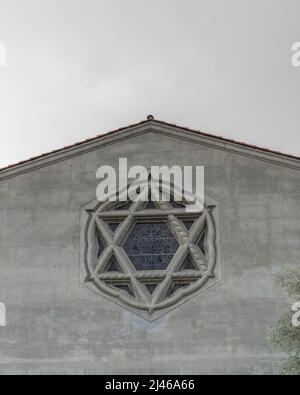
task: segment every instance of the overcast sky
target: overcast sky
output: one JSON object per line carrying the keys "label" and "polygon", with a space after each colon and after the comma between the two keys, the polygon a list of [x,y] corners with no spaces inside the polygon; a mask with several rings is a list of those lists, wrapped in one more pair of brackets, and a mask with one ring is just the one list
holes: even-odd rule
{"label": "overcast sky", "polygon": [[300,156],[300,68],[293,67],[291,61],[291,47],[294,42],[300,42],[300,0],[6,0],[0,0],[0,41],[6,45],[7,67],[0,67],[0,167],[88,138],[100,133],[143,120],[152,113],[156,118]]}

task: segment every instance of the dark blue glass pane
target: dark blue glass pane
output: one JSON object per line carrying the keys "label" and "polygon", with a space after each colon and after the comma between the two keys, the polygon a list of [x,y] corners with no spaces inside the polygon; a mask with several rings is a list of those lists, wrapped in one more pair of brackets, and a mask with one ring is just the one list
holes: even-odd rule
{"label": "dark blue glass pane", "polygon": [[154,202],[151,201],[147,204],[146,209],[157,209],[157,208],[154,203]]}
{"label": "dark blue glass pane", "polygon": [[173,257],[173,255],[163,255],[159,256],[155,255],[145,255],[135,256],[129,255],[129,257],[137,270],[164,270],[167,268]]}
{"label": "dark blue glass pane", "polygon": [[181,268],[181,270],[197,270],[197,269],[190,255],[188,255],[188,256],[185,260]]}
{"label": "dark blue glass pane", "polygon": [[127,239],[125,251],[130,255],[173,255],[178,248],[178,244],[175,238],[131,238]]}
{"label": "dark blue glass pane", "polygon": [[130,237],[131,238],[139,239],[146,238],[148,239],[153,238],[159,239],[160,238],[174,238],[174,237],[170,230],[168,226],[165,222],[149,223],[144,222],[146,223],[138,223],[136,224],[131,232]]}
{"label": "dark blue glass pane", "polygon": [[131,233],[124,246],[126,252],[137,270],[165,270],[168,266],[179,246],[177,241],[171,232],[168,226],[164,221],[159,223],[137,223],[132,230]]}
{"label": "dark blue glass pane", "polygon": [[99,258],[104,250],[105,248],[103,243],[100,237],[98,235],[97,237],[98,249],[97,254],[97,258]]}
{"label": "dark blue glass pane", "polygon": [[120,270],[119,266],[114,257],[112,257],[107,266],[105,272],[120,272]]}
{"label": "dark blue glass pane", "polygon": [[194,221],[185,221],[183,222],[185,226],[187,229],[188,230],[190,230],[192,227],[194,223]]}
{"label": "dark blue glass pane", "polygon": [[158,285],[158,284],[151,283],[150,285],[150,283],[146,283],[145,285],[151,295],[154,293]]}
{"label": "dark blue glass pane", "polygon": [[206,252],[205,251],[205,233],[201,238],[198,244],[198,245],[201,250],[204,256]]}
{"label": "dark blue glass pane", "polygon": [[108,224],[110,228],[111,229],[113,234],[115,233],[120,224],[121,223],[110,223]]}

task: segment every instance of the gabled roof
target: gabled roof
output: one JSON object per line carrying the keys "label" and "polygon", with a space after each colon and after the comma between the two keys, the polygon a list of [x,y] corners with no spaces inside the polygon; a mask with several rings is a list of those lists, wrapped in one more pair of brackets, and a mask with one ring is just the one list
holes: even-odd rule
{"label": "gabled roof", "polygon": [[174,137],[189,137],[193,142],[197,136],[198,143],[206,146],[256,158],[299,170],[300,170],[300,157],[299,157],[241,142],[215,135],[155,119],[151,116],[148,116],[147,120],[108,132],[104,133],[69,146],[64,147],[5,167],[0,169],[0,181],[37,168],[44,167],[58,161],[64,160],[98,148],[95,144],[105,142],[110,139],[112,143],[125,137],[126,130],[129,138],[132,130],[134,135],[151,131],[157,132],[174,133]]}

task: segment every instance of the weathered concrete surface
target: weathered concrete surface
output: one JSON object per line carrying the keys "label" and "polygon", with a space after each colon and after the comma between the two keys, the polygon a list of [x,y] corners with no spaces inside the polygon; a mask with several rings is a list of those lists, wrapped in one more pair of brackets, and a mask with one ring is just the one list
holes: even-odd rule
{"label": "weathered concrete surface", "polygon": [[[161,134],[147,133],[31,172],[0,182],[0,301],[7,305],[8,326],[0,329],[0,374],[225,374],[278,374],[283,355],[267,342],[266,337],[283,312],[287,299],[284,293],[275,287],[274,276],[288,264],[298,264],[300,255],[300,174],[299,170],[197,144]],[[129,163],[148,167],[152,164],[202,165],[206,166],[206,194],[221,203],[221,251],[224,270],[224,282],[153,323],[147,322],[80,286],[78,279],[80,235],[80,207],[94,197],[97,184],[96,169],[101,165],[115,165],[120,157],[128,156]]]}

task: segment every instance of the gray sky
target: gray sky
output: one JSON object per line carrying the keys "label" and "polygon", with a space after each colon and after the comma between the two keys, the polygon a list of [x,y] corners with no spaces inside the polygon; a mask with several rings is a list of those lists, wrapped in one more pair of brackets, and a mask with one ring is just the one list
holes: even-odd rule
{"label": "gray sky", "polygon": [[152,113],[156,118],[300,156],[300,68],[291,67],[291,44],[300,40],[300,0],[86,0],[0,0],[0,41],[6,45],[7,67],[0,67],[0,167],[81,140],[103,132],[145,119],[147,114]]}

